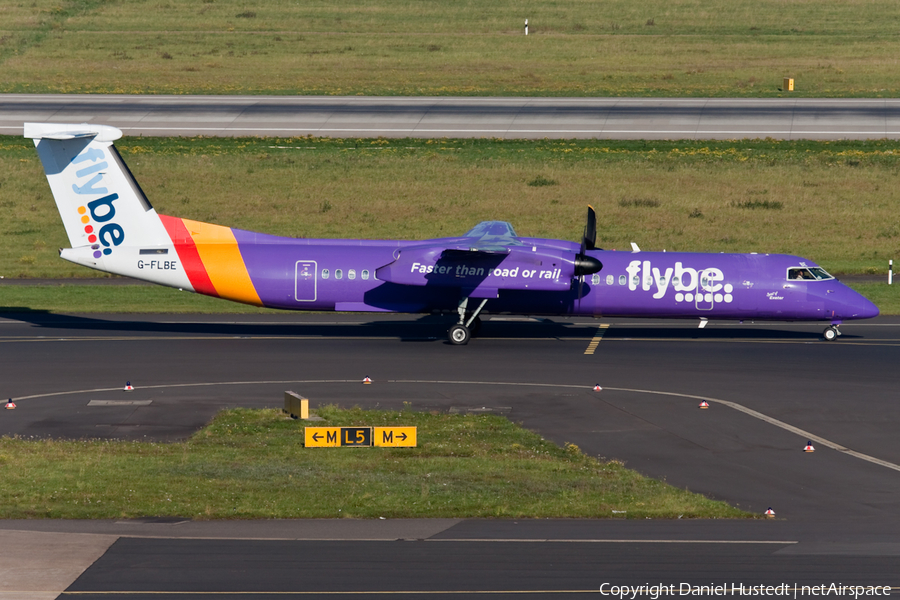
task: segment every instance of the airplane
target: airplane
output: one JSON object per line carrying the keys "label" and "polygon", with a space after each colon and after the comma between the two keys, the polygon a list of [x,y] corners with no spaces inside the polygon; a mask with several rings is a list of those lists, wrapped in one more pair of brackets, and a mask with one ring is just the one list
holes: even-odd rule
{"label": "airplane", "polygon": [[59,250],[61,258],[97,270],[252,305],[291,310],[454,314],[455,322],[447,331],[450,344],[465,345],[478,331],[482,313],[698,319],[701,329],[710,319],[735,320],[820,321],[828,324],[822,335],[829,342],[838,338],[842,321],[876,317],[879,308],[808,259],[784,254],[645,252],[633,243],[631,252],[596,248],[596,215],[590,206],[581,243],[519,236],[507,221],[483,221],[462,236],[416,241],[287,238],[157,214],[112,143],[123,135],[116,127],[92,124],[24,123],[24,137],[33,139],[72,247]]}

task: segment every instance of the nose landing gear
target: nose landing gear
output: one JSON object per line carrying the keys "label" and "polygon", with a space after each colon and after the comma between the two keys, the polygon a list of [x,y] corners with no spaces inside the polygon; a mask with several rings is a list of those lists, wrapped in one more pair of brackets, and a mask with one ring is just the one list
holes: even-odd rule
{"label": "nose landing gear", "polygon": [[823,333],[823,336],[826,341],[833,341],[843,334],[839,331],[839,324],[834,324],[825,329]]}

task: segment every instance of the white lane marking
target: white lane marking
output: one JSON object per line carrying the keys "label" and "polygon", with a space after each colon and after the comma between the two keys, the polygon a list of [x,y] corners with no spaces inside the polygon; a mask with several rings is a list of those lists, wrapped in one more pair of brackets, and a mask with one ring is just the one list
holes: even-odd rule
{"label": "white lane marking", "polygon": [[[813,440],[822,445],[857,458],[900,472],[900,465],[858,452],[814,434],[734,402],[710,397],[679,393],[650,390],[610,387],[604,387],[605,390],[660,395],[694,399],[717,403],[724,405],[780,428],[796,434],[808,440]],[[394,383],[429,383],[452,384],[526,386],[569,388],[580,389],[592,389],[592,387],[572,384],[543,384],[508,382],[469,382],[410,380],[388,380]]]}
{"label": "white lane marking", "polygon": [[[43,102],[50,101],[67,108],[67,102],[80,106],[91,105],[97,100],[114,101],[140,105],[170,103],[202,107],[206,104],[238,104],[251,106],[275,104],[305,105],[310,102],[319,105],[324,103],[380,106],[385,104],[394,105],[431,107],[444,105],[503,104],[515,106],[567,103],[583,104],[587,106],[626,106],[630,104],[673,104],[679,107],[702,107],[718,105],[735,105],[807,107],[822,105],[840,105],[850,109],[857,104],[895,104],[900,102],[898,98],[752,98],[626,97],[568,97],[444,96],[438,97],[416,96],[313,96],[237,95],[233,96],[199,95],[193,96],[175,95],[93,94],[49,94],[8,93],[0,95],[0,99],[22,102]],[[0,30],[6,33],[17,33],[12,30]],[[191,31],[174,33],[195,34]],[[228,32],[229,37],[238,32]],[[317,32],[292,32],[313,34]],[[265,34],[281,33],[276,31]],[[120,33],[136,33],[130,31]],[[434,35],[423,33],[418,35]]]}
{"label": "white lane marking", "polygon": [[[142,591],[138,590],[100,591],[66,591],[61,593],[65,596],[72,595],[142,596],[147,595],[175,595],[212,597],[219,596],[305,596],[310,595],[333,596],[355,596],[366,595],[399,596],[418,595],[427,596],[438,595],[447,596],[451,595],[464,596],[497,595],[555,595],[570,594],[587,595],[585,594],[611,596],[611,591],[602,592],[598,588],[582,590],[572,589],[538,590],[523,589],[513,590],[359,590],[337,591],[330,590],[322,591],[213,591],[196,592],[184,591]],[[883,586],[883,589],[896,590],[900,587]],[[795,593],[802,590],[796,585],[792,588]]]}
{"label": "white lane marking", "polygon": [[[798,435],[806,440],[812,440],[821,445],[865,461],[900,472],[900,465],[853,450],[822,437],[734,402],[711,397],[662,391],[613,387],[605,387],[606,390],[669,396],[718,403]],[[276,385],[323,383],[361,383],[358,379],[325,379],[321,380],[277,380],[167,384],[140,386],[140,389],[162,389],[196,387],[251,385]],[[386,383],[415,384],[472,385],[558,388],[592,390],[592,386],[573,384],[558,384],[515,382],[454,381],[442,380],[386,380]],[[101,392],[120,391],[122,387],[115,387],[45,393],[11,398],[16,402],[32,399]]]}
{"label": "white lane marking", "polygon": [[[714,135],[735,136],[751,136],[755,138],[784,136],[790,138],[806,136],[877,136],[881,137],[900,136],[900,131],[888,131],[877,129],[862,131],[770,130],[729,130],[725,129],[691,130],[657,129],[652,130],[624,129],[517,129],[513,127],[502,129],[445,129],[413,128],[329,128],[312,126],[304,128],[240,127],[223,126],[219,127],[165,127],[119,126],[122,131],[153,132],[178,132],[184,134],[218,132],[243,132],[249,134],[264,132],[279,134],[290,133],[341,133],[350,134],[369,133],[381,135],[396,133],[475,135],[506,134],[565,135],[620,135],[624,134],[643,135],[685,135],[689,137]],[[9,130],[21,133],[22,126],[0,126],[0,130]]]}
{"label": "white lane marking", "polygon": [[[0,336],[0,344],[18,343],[75,342],[120,342],[154,340],[161,341],[197,341],[224,340],[326,341],[368,341],[400,339],[401,336],[332,336],[321,334],[297,335],[244,335],[222,334],[199,336],[73,336],[68,337],[50,336]],[[838,343],[825,344],[822,340],[786,339],[688,339],[668,337],[642,337],[638,338],[624,337],[609,340],[616,342],[662,342],[712,344],[718,343],[739,344],[787,344],[800,345],[819,344],[824,347],[837,348],[850,345],[872,347],[896,347],[900,339],[886,338],[871,340],[852,341],[844,340]],[[530,341],[545,342],[593,342],[599,338],[547,336],[548,337],[498,337],[480,338],[482,342]],[[418,336],[410,339],[437,341],[445,338],[438,336]],[[578,326],[570,329],[582,328]]]}
{"label": "white lane marking", "polygon": [[528,539],[518,539],[514,538],[504,539],[480,538],[427,538],[422,541],[433,542],[477,542],[522,543],[621,543],[684,544],[776,544],[780,545],[797,544],[799,541],[783,540],[713,540],[691,539],[584,539],[552,539],[548,538]]}

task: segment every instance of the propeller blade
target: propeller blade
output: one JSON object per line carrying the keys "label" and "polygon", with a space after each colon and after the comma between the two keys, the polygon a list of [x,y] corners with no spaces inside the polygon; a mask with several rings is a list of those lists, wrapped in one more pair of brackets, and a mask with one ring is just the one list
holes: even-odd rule
{"label": "propeller blade", "polygon": [[584,254],[585,249],[592,250],[596,248],[596,215],[593,207],[589,205],[588,208],[587,219],[583,236],[581,254]]}
{"label": "propeller blade", "polygon": [[600,271],[603,265],[600,261],[593,257],[585,255],[586,250],[594,250],[596,247],[596,215],[593,207],[589,205],[586,222],[579,252],[575,258],[574,267],[575,265],[574,273],[578,280],[578,289],[577,298],[579,305],[583,295],[584,281],[584,277]]}

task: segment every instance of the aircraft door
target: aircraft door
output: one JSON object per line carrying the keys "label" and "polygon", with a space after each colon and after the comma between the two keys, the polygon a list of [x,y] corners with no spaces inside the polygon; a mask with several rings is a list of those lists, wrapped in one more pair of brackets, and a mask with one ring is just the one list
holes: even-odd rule
{"label": "aircraft door", "polygon": [[314,302],[317,298],[317,265],[316,261],[301,260],[296,262],[295,267],[295,300],[298,302]]}
{"label": "aircraft door", "polygon": [[695,295],[695,307],[699,310],[707,311],[713,309],[714,305],[714,295],[711,289],[713,284],[710,280],[706,271],[701,271],[698,275],[699,283]]}

